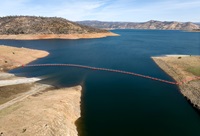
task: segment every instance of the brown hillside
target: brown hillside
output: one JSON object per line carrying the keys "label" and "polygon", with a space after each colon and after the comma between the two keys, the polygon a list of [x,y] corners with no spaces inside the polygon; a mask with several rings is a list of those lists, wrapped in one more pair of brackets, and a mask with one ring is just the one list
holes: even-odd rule
{"label": "brown hillside", "polygon": [[78,24],[67,20],[63,18],[51,17],[43,17],[25,16],[10,16],[6,17],[1,17],[0,20],[0,35],[9,35],[28,34],[79,34],[98,33],[104,33],[108,32],[108,31],[90,27]]}
{"label": "brown hillside", "polygon": [[167,30],[187,30],[200,29],[200,26],[196,24],[189,22],[184,23],[180,22],[170,21],[172,22],[164,21],[165,22],[160,21],[150,20],[151,21],[138,23],[134,22],[110,22],[92,21],[78,21],[78,23],[85,25],[94,27],[98,28],[115,29],[150,29]]}

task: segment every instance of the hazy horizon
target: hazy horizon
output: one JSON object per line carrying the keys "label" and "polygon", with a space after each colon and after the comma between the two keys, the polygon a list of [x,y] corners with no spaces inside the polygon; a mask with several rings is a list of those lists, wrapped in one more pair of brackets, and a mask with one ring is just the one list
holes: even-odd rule
{"label": "hazy horizon", "polygon": [[[114,22],[121,23],[142,23],[152,21],[168,22],[174,22],[187,23],[188,22],[200,24],[200,20],[199,22],[192,22],[190,21],[184,22],[173,20],[168,20],[170,21],[162,20],[164,21],[160,20],[155,20],[153,19],[145,21],[139,21],[141,22],[137,21],[132,22],[134,21],[113,21],[99,20],[94,20],[90,19],[92,20],[77,20],[73,22],[89,21],[93,21],[106,22],[111,22],[116,23]],[[44,16],[38,15],[40,16],[32,15],[8,15],[6,16],[0,16],[0,18],[3,17],[12,17],[17,16],[15,17],[19,16],[23,16],[21,17],[25,16],[26,18],[26,16],[29,17],[27,16],[32,17],[47,17],[48,19],[48,16]],[[66,18],[57,16],[49,16],[49,18],[53,17],[58,18],[62,18],[66,19],[70,21],[73,21]]]}
{"label": "hazy horizon", "polygon": [[133,21],[135,22],[131,21],[111,21],[97,20],[77,20],[77,22],[82,21],[93,21],[106,22],[113,22],[126,23],[141,23],[151,21],[157,21],[166,22],[164,21],[169,22],[178,22],[185,23],[189,22],[196,23],[200,23],[200,20],[199,22],[195,22],[189,21],[184,22],[173,20],[165,21],[167,20],[158,20],[150,19],[152,20],[142,21],[138,22],[140,21]]}

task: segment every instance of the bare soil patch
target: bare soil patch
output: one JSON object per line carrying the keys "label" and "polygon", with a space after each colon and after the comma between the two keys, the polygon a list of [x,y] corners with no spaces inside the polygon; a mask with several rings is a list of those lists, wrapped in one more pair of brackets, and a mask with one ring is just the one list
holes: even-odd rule
{"label": "bare soil patch", "polygon": [[0,39],[7,39],[24,40],[29,40],[46,39],[86,39],[97,38],[101,38],[109,36],[120,36],[117,34],[115,34],[111,32],[106,32],[104,33],[96,33],[80,34],[27,34],[11,35],[0,35]]}
{"label": "bare soil patch", "polygon": [[[26,81],[26,78],[18,77],[14,76],[13,74],[5,73],[3,72],[17,67],[30,63],[30,62],[43,57],[47,56],[49,53],[45,51],[35,50],[24,48],[9,47],[9,46],[0,45],[0,81],[6,81],[12,79],[16,81],[20,80],[18,79]],[[2,104],[17,97],[21,94],[30,90],[30,88],[34,85],[32,84],[22,84],[18,85],[14,85],[6,86],[8,85],[2,86],[0,88],[0,104]]]}
{"label": "bare soil patch", "polygon": [[49,136],[62,135],[77,136],[78,134],[75,124],[76,120],[80,117],[80,107],[81,89],[80,85],[75,87],[59,89],[48,91],[46,91],[39,95],[35,96],[30,96],[25,99],[24,100],[13,105],[0,111],[0,124],[4,124],[0,126],[0,133],[3,133],[3,135],[28,135],[26,136],[36,135],[40,136],[44,135]]}
{"label": "bare soil patch", "polygon": [[9,47],[9,46],[0,45],[0,71],[7,71],[14,68],[19,67],[26,64],[30,63],[30,62],[43,57],[47,56],[49,53],[45,51],[36,50],[24,48]]}

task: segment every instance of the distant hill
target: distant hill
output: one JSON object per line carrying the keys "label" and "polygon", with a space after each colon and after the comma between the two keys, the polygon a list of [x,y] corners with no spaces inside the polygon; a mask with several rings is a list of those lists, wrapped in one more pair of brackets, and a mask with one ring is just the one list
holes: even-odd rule
{"label": "distant hill", "polygon": [[200,26],[196,24],[189,22],[184,23],[178,22],[173,21],[171,22],[164,21],[164,22],[152,20],[149,20],[151,21],[141,23],[131,22],[110,22],[92,21],[77,21],[77,23],[81,24],[98,28],[113,29],[151,29],[168,30],[189,30],[200,29]]}
{"label": "distant hill", "polygon": [[9,35],[28,34],[80,34],[99,33],[104,33],[108,32],[108,31],[90,27],[88,26],[81,25],[62,18],[52,17],[44,17],[26,16],[9,16],[5,17],[1,17],[0,20],[0,35]]}
{"label": "distant hill", "polygon": [[191,31],[196,32],[200,32],[200,29],[194,29]]}

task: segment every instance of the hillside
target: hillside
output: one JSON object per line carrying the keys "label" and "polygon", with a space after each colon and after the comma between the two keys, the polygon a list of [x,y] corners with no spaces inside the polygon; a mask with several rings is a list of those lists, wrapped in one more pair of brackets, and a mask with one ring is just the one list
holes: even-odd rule
{"label": "hillside", "polygon": [[52,17],[44,17],[24,16],[10,16],[8,17],[1,17],[0,20],[0,34],[2,35],[7,34],[5,35],[14,34],[59,34],[79,34],[94,33],[98,33],[107,32],[107,31],[90,27],[78,24],[67,20],[62,18]]}
{"label": "hillside", "polygon": [[0,20],[0,39],[15,39],[24,40],[45,39],[71,39],[92,38],[100,38],[108,36],[117,36],[117,35],[106,30],[104,30],[87,26],[81,25],[63,18],[53,17],[45,17],[25,16],[8,16],[6,17],[1,17]]}
{"label": "hillside", "polygon": [[110,22],[92,21],[78,21],[77,23],[81,24],[98,28],[115,29],[151,29],[168,30],[187,30],[200,29],[200,26],[196,24],[189,22],[184,23],[178,22],[166,22],[168,21],[163,22],[159,21],[151,20],[147,22],[138,23],[132,22]]}

